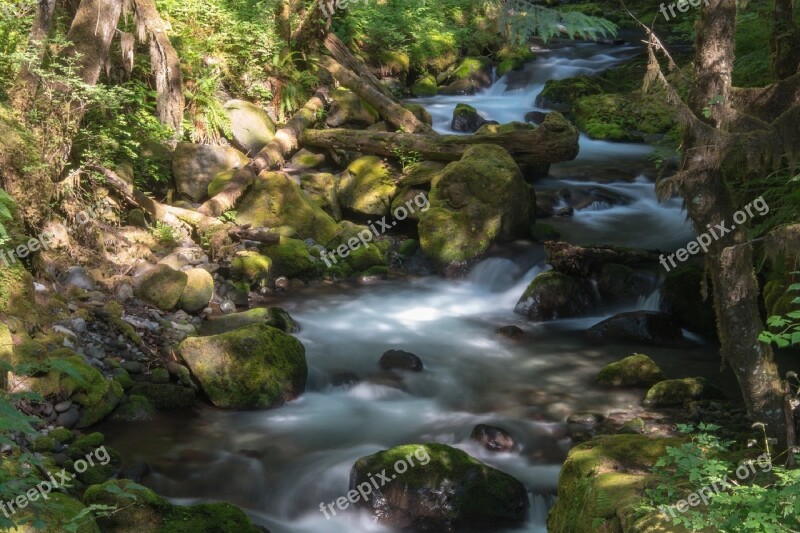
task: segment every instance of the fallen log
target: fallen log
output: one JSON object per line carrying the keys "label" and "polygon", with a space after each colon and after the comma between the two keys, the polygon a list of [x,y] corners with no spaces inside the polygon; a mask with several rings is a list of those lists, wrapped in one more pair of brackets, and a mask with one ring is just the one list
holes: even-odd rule
{"label": "fallen log", "polygon": [[352,54],[345,44],[334,33],[328,33],[323,43],[325,47],[336,61],[353,72],[360,77],[365,80],[385,96],[390,99],[394,98],[390,91],[383,85],[379,81],[366,65]]}
{"label": "fallen log", "polygon": [[375,108],[383,118],[403,132],[414,133],[432,133],[431,127],[418,120],[410,111],[404,108],[392,98],[387,96],[367,79],[360,76],[331,57],[324,56],[319,59],[320,65],[328,71],[337,81],[357,94],[364,100]]}
{"label": "fallen log", "polygon": [[327,104],[327,90],[319,89],[316,93],[290,121],[276,132],[275,136],[252,160],[248,165],[242,167],[217,195],[205,202],[198,211],[204,215],[217,216],[234,207],[237,200],[263,170],[274,170],[283,166],[286,158],[290,156],[299,149],[299,139],[303,131],[317,121],[317,112]]}
{"label": "fallen log", "polygon": [[585,277],[598,272],[606,264],[619,264],[628,266],[640,264],[649,264],[658,263],[661,253],[657,250],[649,250],[608,246],[589,246],[585,247],[575,246],[565,242],[555,241],[549,241],[544,244],[547,260],[552,266],[555,271],[578,277]]}
{"label": "fallen log", "polygon": [[270,232],[269,228],[260,227],[260,228],[236,227],[229,230],[228,233],[234,240],[239,241],[248,240],[268,244],[276,243],[280,242],[280,235]]}
{"label": "fallen log", "polygon": [[533,168],[537,165],[572,160],[578,155],[578,130],[558,113],[549,113],[545,121],[537,129],[475,135],[421,135],[398,132],[391,133],[341,129],[317,130],[306,130],[301,137],[301,142],[305,145],[331,149],[343,149],[384,156],[396,156],[397,152],[417,152],[424,160],[447,161],[459,160],[467,147],[478,144],[494,144],[505,148],[525,172],[526,168]]}

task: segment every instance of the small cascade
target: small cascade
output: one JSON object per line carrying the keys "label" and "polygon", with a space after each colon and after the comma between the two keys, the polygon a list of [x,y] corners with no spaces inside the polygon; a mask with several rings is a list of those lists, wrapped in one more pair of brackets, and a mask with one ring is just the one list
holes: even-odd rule
{"label": "small cascade", "polygon": [[660,289],[655,289],[648,297],[642,296],[638,297],[637,305],[636,309],[644,311],[660,311],[661,293]]}
{"label": "small cascade", "polygon": [[470,273],[467,279],[475,286],[488,289],[491,292],[501,292],[506,290],[512,286],[521,274],[520,269],[513,261],[503,258],[489,258],[476,265]]}

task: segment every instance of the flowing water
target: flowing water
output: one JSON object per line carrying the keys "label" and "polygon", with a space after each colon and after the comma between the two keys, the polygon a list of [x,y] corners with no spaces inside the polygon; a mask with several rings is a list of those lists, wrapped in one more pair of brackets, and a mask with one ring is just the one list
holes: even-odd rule
{"label": "flowing water", "polygon": [[[523,481],[530,493],[531,513],[522,531],[546,532],[546,513],[553,500],[559,469],[569,445],[564,419],[571,412],[637,410],[641,392],[599,390],[591,384],[600,367],[638,350],[650,354],[669,374],[686,375],[688,364],[696,374],[718,370],[712,347],[701,345],[684,349],[678,362],[670,350],[650,347],[594,345],[582,339],[578,332],[621,310],[657,309],[659,272],[652,271],[654,293],[626,309],[603,309],[597,316],[535,324],[513,313],[514,305],[531,279],[545,268],[541,246],[517,242],[476,266],[468,279],[458,281],[429,278],[385,282],[363,287],[306,289],[274,304],[288,309],[303,327],[298,336],[306,347],[310,374],[304,396],[278,409],[256,412],[232,412],[203,408],[191,413],[165,414],[153,422],[104,425],[108,441],[130,460],[146,461],[153,469],[143,482],[178,503],[225,500],[245,508],[255,521],[275,532],[346,532],[389,531],[352,511],[327,520],[319,510],[320,502],[331,502],[347,493],[350,468],[358,457],[405,443],[441,442],[455,446]],[[685,244],[693,236],[677,201],[657,203],[647,157],[651,149],[644,145],[614,144],[581,138],[581,153],[576,161],[553,166],[550,179],[536,183],[537,190],[568,188],[577,191],[599,187],[625,198],[625,204],[597,202],[570,219],[554,222],[568,240],[669,249]],[[578,45],[553,51],[475,96],[419,99],[431,111],[438,131],[447,131],[454,104],[465,101],[499,122],[523,119],[547,79],[594,73],[629,58],[639,50],[629,47]],[[497,424],[509,430],[523,447],[520,453],[490,453],[468,438],[477,423]],[[391,347],[416,353],[424,362],[425,371],[396,378],[378,371],[379,356]],[[512,323],[524,329],[524,339],[513,341],[495,335],[495,329]],[[336,375],[358,376],[357,385],[336,387]]]}

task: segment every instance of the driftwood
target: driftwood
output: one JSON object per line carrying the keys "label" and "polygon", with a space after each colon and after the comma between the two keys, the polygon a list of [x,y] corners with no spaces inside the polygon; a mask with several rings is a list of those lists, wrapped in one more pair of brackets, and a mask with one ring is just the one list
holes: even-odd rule
{"label": "driftwood", "polygon": [[392,98],[387,96],[368,79],[363,78],[331,57],[324,56],[319,59],[320,65],[328,71],[337,81],[357,94],[364,100],[375,108],[381,116],[401,131],[411,133],[428,133],[432,131],[431,127],[418,120],[411,112],[403,107]]}
{"label": "driftwood", "polygon": [[548,241],[544,245],[548,260],[555,271],[579,277],[585,277],[596,273],[606,264],[614,264],[629,265],[659,263],[660,251],[616,247],[610,246],[589,246],[585,247],[575,246],[564,242]]}
{"label": "driftwood", "polygon": [[578,131],[562,117],[554,113],[550,113],[545,121],[535,130],[522,130],[503,133],[491,133],[476,135],[420,135],[398,132],[391,133],[341,129],[319,130],[306,130],[301,138],[304,145],[333,149],[344,149],[384,156],[393,156],[398,152],[418,152],[423,159],[441,161],[454,161],[460,159],[464,151],[470,146],[478,144],[492,144],[503,146],[522,167],[532,167],[538,164],[554,163],[574,159],[578,153]]}
{"label": "driftwood", "polygon": [[299,139],[304,130],[316,122],[318,111],[326,106],[327,94],[324,89],[320,89],[288,123],[277,131],[274,138],[257,154],[249,164],[240,169],[218,194],[204,203],[199,209],[200,213],[211,216],[217,216],[234,207],[237,200],[261,172],[265,170],[274,170],[283,166],[285,159],[299,149]]}

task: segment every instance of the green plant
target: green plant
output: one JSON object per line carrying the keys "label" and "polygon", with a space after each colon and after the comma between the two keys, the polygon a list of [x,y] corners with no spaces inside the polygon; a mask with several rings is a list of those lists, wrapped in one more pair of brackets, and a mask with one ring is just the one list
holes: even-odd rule
{"label": "green plant", "polygon": [[[800,311],[792,311],[783,316],[772,316],[767,319],[767,326],[774,331],[766,330],[759,335],[759,340],[768,344],[774,344],[780,348],[784,348],[800,344]],[[796,283],[789,286],[786,290],[787,292],[800,292],[800,283]],[[790,302],[794,305],[800,305],[800,295]],[[793,272],[792,275],[800,275],[800,272]]]}
{"label": "green plant", "polygon": [[534,36],[538,36],[545,42],[559,35],[563,34],[572,39],[576,37],[593,40],[608,36],[615,36],[618,28],[613,22],[602,18],[585,14],[579,11],[558,10],[535,4],[530,0],[505,0],[502,5],[501,27],[505,28],[505,35],[511,44],[522,45],[526,43]]}
{"label": "green plant", "polygon": [[400,147],[397,147],[391,151],[399,161],[401,165],[403,171],[405,171],[407,167],[415,163],[422,161],[422,155],[420,152],[413,150],[407,150]]}
{"label": "green plant", "polygon": [[284,121],[296,111],[308,99],[311,90],[317,82],[317,77],[307,70],[295,67],[295,63],[303,59],[302,55],[296,52],[286,53],[275,51],[270,64],[272,72],[275,76],[276,89],[273,101],[278,111],[279,120]]}
{"label": "green plant", "polygon": [[174,227],[156,220],[154,225],[150,229],[151,234],[155,237],[158,242],[164,244],[174,244],[177,240],[178,232]]}
{"label": "green plant", "polygon": [[186,84],[185,95],[190,118],[186,124],[186,128],[193,142],[214,144],[220,141],[220,135],[231,136],[230,124],[229,119],[219,95],[222,93],[222,82],[221,71],[211,67],[205,67],[195,79]]}
{"label": "green plant", "polygon": [[6,245],[10,240],[7,229],[3,224],[3,222],[8,222],[13,220],[11,209],[13,209],[14,201],[12,197],[4,190],[0,188],[0,246]]}
{"label": "green plant", "polygon": [[224,222],[228,222],[232,223],[236,220],[238,213],[236,210],[228,210],[221,214],[219,218]]}

